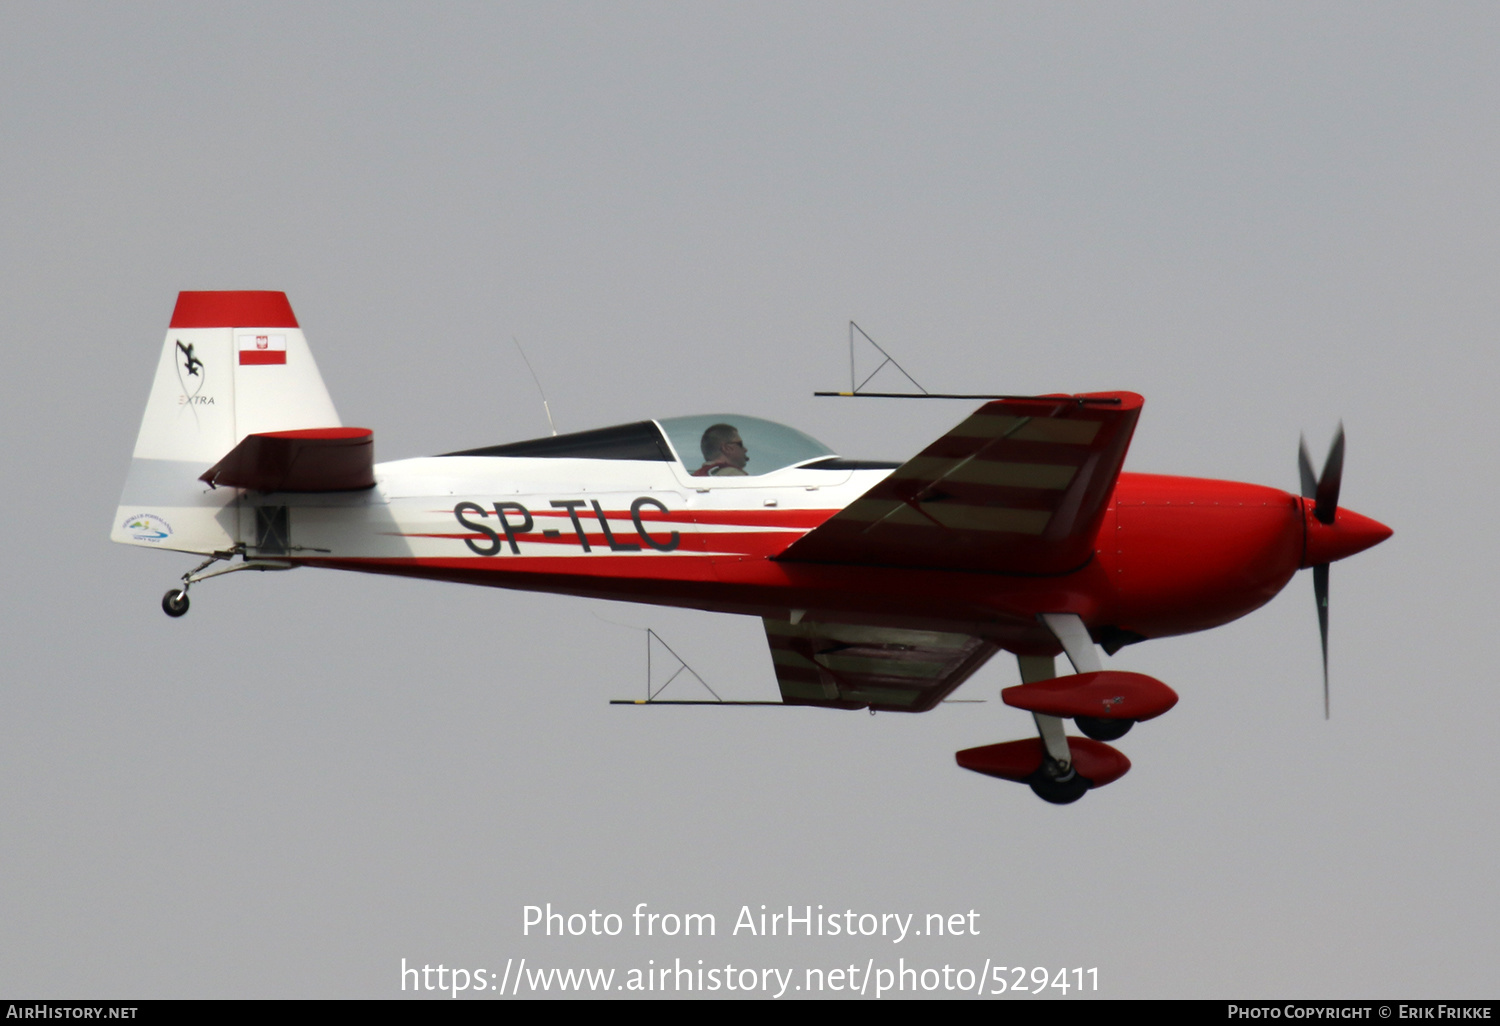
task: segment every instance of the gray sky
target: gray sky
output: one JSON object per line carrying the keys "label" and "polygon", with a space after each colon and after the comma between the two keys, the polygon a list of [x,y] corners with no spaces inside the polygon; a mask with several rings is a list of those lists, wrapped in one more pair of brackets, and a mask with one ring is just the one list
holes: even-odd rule
{"label": "gray sky", "polygon": [[[1491,424],[1500,281],[1500,10],[1489,4],[49,5],[0,8],[0,276],[9,331],[0,468],[18,502],[0,544],[7,575],[0,646],[0,995],[396,997],[407,964],[644,967],[648,959],[802,969],[846,965],[1097,967],[1104,996],[1495,996],[1495,689],[1489,676],[1496,461]],[[932,390],[1139,390],[1147,400],[1126,469],[1248,480],[1295,490],[1298,431],[1320,457],[1341,417],[1350,435],[1343,503],[1394,527],[1394,539],[1332,572],[1333,721],[1323,722],[1312,582],[1302,573],[1264,610],[1216,632],[1125,649],[1110,665],[1160,676],[1183,696],[1178,708],[1119,742],[1135,769],[1067,809],[953,766],[954,750],[1027,735],[1028,718],[996,701],[1017,671],[999,656],[956,696],[989,700],[913,717],[804,710],[634,710],[605,704],[642,690],[644,626],[658,629],[722,694],[769,699],[776,690],[759,625],[749,619],[329,573],[242,575],[194,589],[191,615],[168,621],[157,600],[192,560],[110,545],[106,535],[177,290],[278,289],[288,291],[345,423],[373,427],[382,460],[543,435],[547,421],[510,336],[524,343],[562,430],[721,409],[786,420],[852,457],[904,458],[964,417],[968,406],[813,400],[846,381],[845,323],[854,318]],[[741,905],[919,914],[978,910],[980,937],[889,940],[728,936]],[[716,913],[720,935],[699,940],[522,937],[523,905]]]}

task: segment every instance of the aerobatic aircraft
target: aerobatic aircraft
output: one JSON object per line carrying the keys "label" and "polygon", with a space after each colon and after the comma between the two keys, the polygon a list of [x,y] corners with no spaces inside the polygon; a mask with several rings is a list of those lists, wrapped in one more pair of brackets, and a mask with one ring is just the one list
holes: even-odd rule
{"label": "aerobatic aircraft", "polygon": [[[1326,714],[1328,564],[1384,541],[1391,529],[1337,504],[1344,456],[1342,428],[1320,476],[1300,449],[1301,495],[1254,484],[1121,472],[1143,397],[1126,391],[991,399],[903,464],[844,458],[795,428],[740,414],[680,416],[377,464],[370,429],[342,427],[287,298],[280,292],[182,292],[175,306],[111,535],[116,542],[207,556],[162,599],[167,615],[183,616],[192,584],[235,571],[322,567],[736,613],[762,618],[783,705],[907,712],[932,710],[1001,648],[1017,656],[1022,683],[1001,692],[1004,703],[1032,713],[1037,736],[957,752],[962,767],[1026,784],[1045,800],[1063,805],[1121,777],[1131,764],[1109,741],[1176,704],[1170,687],[1144,674],[1103,669],[1097,651],[1228,624],[1271,600],[1300,568],[1312,567],[1323,648]],[[1075,672],[1056,673],[1060,653]]]}

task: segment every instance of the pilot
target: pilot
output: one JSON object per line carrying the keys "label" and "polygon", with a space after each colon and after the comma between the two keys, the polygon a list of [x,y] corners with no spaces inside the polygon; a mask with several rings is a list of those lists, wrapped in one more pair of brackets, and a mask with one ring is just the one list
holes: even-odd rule
{"label": "pilot", "polygon": [[718,423],[706,429],[701,439],[700,446],[705,462],[692,476],[748,476],[745,467],[748,461],[748,452],[737,429],[730,424]]}

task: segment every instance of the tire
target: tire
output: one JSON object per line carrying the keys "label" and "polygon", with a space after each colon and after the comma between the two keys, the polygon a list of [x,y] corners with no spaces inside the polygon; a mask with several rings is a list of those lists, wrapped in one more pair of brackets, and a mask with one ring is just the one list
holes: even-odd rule
{"label": "tire", "polygon": [[1027,782],[1036,795],[1049,803],[1061,805],[1073,803],[1080,799],[1092,786],[1092,782],[1072,771],[1062,778],[1058,778],[1049,774],[1045,766],[1031,775]]}
{"label": "tire", "polygon": [[1075,724],[1084,735],[1093,740],[1104,742],[1116,740],[1128,733],[1136,721],[1131,719],[1107,719],[1083,716],[1078,716],[1073,719]]}
{"label": "tire", "polygon": [[181,617],[188,611],[190,603],[186,591],[179,589],[173,589],[166,592],[161,603],[163,611],[170,617]]}

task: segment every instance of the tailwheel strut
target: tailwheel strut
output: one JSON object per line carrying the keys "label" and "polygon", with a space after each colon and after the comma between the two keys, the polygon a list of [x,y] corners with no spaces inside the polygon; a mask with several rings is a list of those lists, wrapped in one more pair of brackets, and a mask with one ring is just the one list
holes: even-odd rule
{"label": "tailwheel strut", "polygon": [[293,569],[296,565],[286,561],[250,559],[215,570],[207,571],[214,563],[231,561],[236,555],[244,557],[244,545],[238,545],[234,549],[215,553],[198,565],[181,576],[181,586],[168,589],[161,601],[161,606],[166,615],[175,618],[185,615],[190,607],[189,588],[195,583],[226,574],[245,570],[272,571]]}

